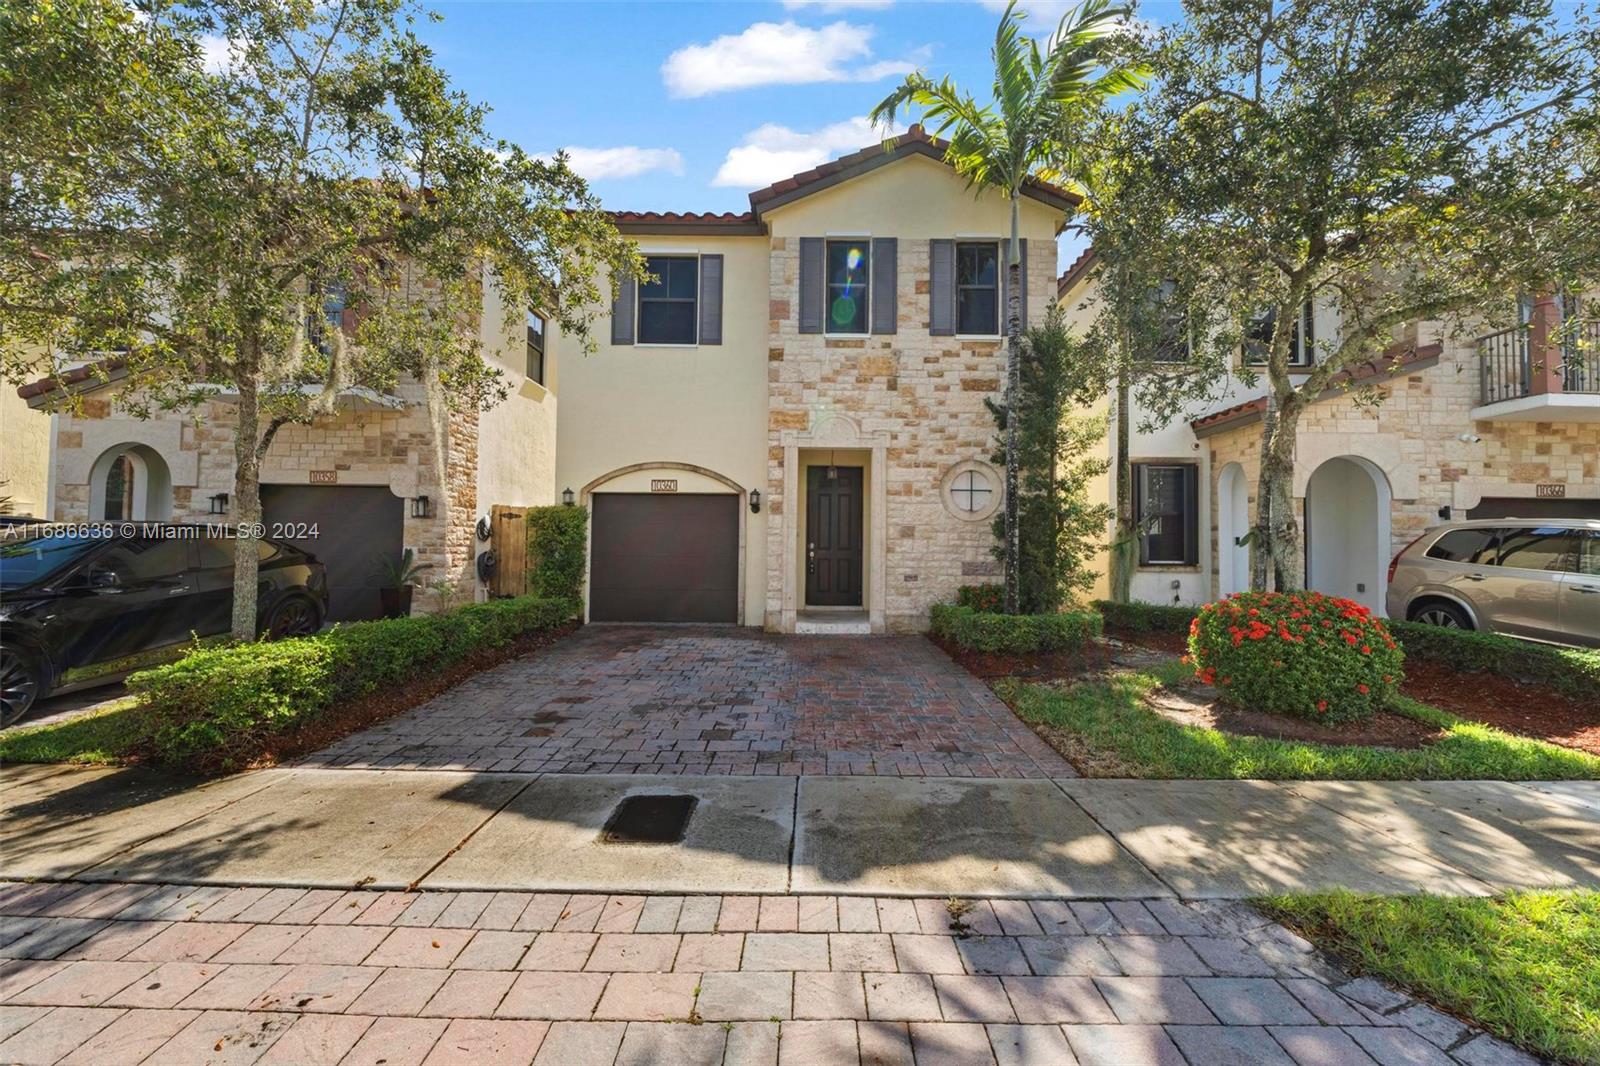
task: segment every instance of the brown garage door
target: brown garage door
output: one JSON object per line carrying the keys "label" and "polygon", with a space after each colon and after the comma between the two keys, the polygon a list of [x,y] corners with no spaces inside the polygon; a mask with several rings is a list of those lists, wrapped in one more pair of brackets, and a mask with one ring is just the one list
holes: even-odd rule
{"label": "brown garage door", "polygon": [[594,621],[731,623],[737,621],[738,497],[734,495],[688,494],[666,495],[603,493],[593,496],[592,562],[590,584],[590,619]]}
{"label": "brown garage door", "polygon": [[261,487],[263,518],[271,534],[275,523],[316,526],[316,536],[290,540],[325,564],[329,590],[329,621],[352,621],[376,618],[382,613],[378,588],[384,583],[380,570],[380,558],[398,560],[402,552],[404,500],[382,486],[265,485]]}

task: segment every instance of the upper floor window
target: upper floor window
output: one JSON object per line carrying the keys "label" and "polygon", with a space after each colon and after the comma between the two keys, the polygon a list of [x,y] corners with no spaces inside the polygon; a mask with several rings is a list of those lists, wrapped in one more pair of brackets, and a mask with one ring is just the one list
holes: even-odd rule
{"label": "upper floor window", "polygon": [[837,334],[865,334],[869,332],[869,295],[870,247],[868,240],[827,240],[826,245],[825,267],[827,284],[827,312],[825,332]]}
{"label": "upper floor window", "polygon": [[317,283],[313,290],[314,298],[320,298],[321,305],[320,312],[312,311],[307,315],[307,335],[318,350],[325,354],[329,351],[331,331],[342,329],[348,299],[347,288],[341,280]]}
{"label": "upper floor window", "polygon": [[958,242],[956,246],[957,300],[957,334],[976,336],[993,336],[999,333],[1000,312],[999,303],[999,246],[997,242]]}
{"label": "upper floor window", "polygon": [[643,344],[669,344],[692,345],[696,343],[699,262],[696,256],[651,255],[646,258],[646,269],[652,279],[639,283],[637,342]]}
{"label": "upper floor window", "polygon": [[1158,363],[1185,363],[1191,356],[1192,341],[1188,315],[1178,301],[1178,289],[1176,281],[1166,280],[1156,287],[1153,295],[1158,333],[1151,354],[1151,361]]}
{"label": "upper floor window", "polygon": [[[1304,305],[1299,319],[1293,326],[1290,342],[1289,366],[1294,367],[1310,367],[1314,361],[1315,341],[1313,307],[1309,299]],[[1265,365],[1276,330],[1275,311],[1269,311],[1256,318],[1247,331],[1244,346],[1244,359],[1248,365]]]}
{"label": "upper floor window", "polygon": [[531,380],[542,385],[544,381],[545,347],[545,319],[535,311],[529,310],[526,314],[526,376]]}

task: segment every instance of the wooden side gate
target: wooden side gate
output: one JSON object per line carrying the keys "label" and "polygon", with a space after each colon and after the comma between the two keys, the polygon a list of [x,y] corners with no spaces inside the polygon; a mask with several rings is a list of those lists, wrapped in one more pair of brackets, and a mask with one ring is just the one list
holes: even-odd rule
{"label": "wooden side gate", "polygon": [[526,508],[495,504],[491,509],[491,546],[497,557],[496,566],[491,586],[491,595],[497,597],[509,597],[525,595],[528,585],[528,536]]}

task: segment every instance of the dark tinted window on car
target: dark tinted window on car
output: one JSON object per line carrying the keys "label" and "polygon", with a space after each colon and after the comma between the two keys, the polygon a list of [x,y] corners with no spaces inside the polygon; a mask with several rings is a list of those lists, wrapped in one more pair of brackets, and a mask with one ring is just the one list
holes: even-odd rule
{"label": "dark tinted window on car", "polygon": [[106,542],[101,538],[82,536],[63,536],[59,537],[39,537],[23,540],[0,543],[0,588],[19,588],[60,570]]}
{"label": "dark tinted window on car", "polygon": [[1427,558],[1485,565],[1494,565],[1494,546],[1502,530],[1494,528],[1466,528],[1448,531],[1426,551]]}
{"label": "dark tinted window on car", "polygon": [[1579,533],[1580,541],[1580,556],[1576,572],[1589,576],[1600,576],[1600,532],[1594,531],[1585,531]]}
{"label": "dark tinted window on car", "polygon": [[189,549],[192,542],[186,539],[133,538],[119,542],[92,564],[96,568],[104,568],[115,572],[123,584],[174,577],[185,571],[189,565]]}
{"label": "dark tinted window on car", "polygon": [[[204,569],[231,568],[235,562],[235,540],[226,537],[208,534],[199,540],[199,566]],[[257,540],[258,557],[263,563],[277,554],[279,549],[269,541]]]}
{"label": "dark tinted window on car", "polygon": [[1548,571],[1562,571],[1572,568],[1576,555],[1577,539],[1573,531],[1556,528],[1508,529],[1501,543],[1499,566]]}

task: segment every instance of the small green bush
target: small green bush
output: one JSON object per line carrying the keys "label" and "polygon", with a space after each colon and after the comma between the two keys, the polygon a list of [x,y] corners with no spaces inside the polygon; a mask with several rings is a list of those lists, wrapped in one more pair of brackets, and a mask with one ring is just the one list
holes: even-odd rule
{"label": "small green bush", "polygon": [[233,769],[256,760],[270,736],[299,728],[337,710],[341,703],[451,667],[478,651],[504,646],[523,635],[560,626],[575,617],[578,601],[522,597],[466,606],[447,613],[358,623],[301,638],[200,648],[173,663],[131,675],[127,683],[154,724],[148,746],[149,760],[168,769],[197,773]]}
{"label": "small green bush", "polygon": [[1390,621],[1389,627],[1399,639],[1407,656],[1441,663],[1463,672],[1487,672],[1521,681],[1545,684],[1571,695],[1592,698],[1600,691],[1600,652],[1541,644],[1501,635],[1468,630],[1452,629],[1412,622]]}
{"label": "small green bush", "polygon": [[1363,718],[1388,705],[1398,693],[1404,655],[1383,621],[1355,601],[1311,592],[1242,593],[1203,607],[1191,624],[1189,646],[1198,679],[1218,687],[1223,702],[1245,709],[1274,712],[1330,723]]}
{"label": "small green bush", "polygon": [[1160,632],[1187,633],[1196,614],[1197,608],[1190,606],[1161,605],[1138,602],[1121,603],[1107,600],[1095,600],[1092,605],[1102,614],[1107,626],[1132,632]]}
{"label": "small green bush", "polygon": [[957,589],[956,602],[958,606],[967,607],[980,612],[1001,612],[1004,608],[1004,586],[999,584],[964,585]]}
{"label": "small green bush", "polygon": [[585,571],[587,539],[587,510],[581,507],[558,505],[530,508],[527,513],[528,541],[528,594],[549,599],[580,600]]}
{"label": "small green bush", "polygon": [[933,606],[931,632],[936,636],[966,650],[989,653],[1017,654],[1068,650],[1084,648],[1103,631],[1101,616],[1091,611],[1079,611],[1032,615],[1009,615],[980,611],[962,605],[938,604]]}

